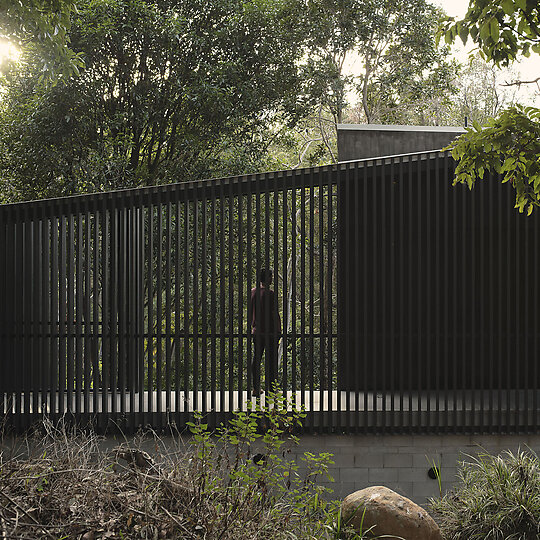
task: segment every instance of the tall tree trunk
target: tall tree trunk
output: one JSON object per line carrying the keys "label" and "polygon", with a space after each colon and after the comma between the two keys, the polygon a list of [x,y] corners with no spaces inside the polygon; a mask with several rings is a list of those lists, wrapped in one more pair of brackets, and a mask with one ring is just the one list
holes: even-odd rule
{"label": "tall tree trunk", "polygon": [[371,123],[371,116],[368,105],[368,91],[369,79],[371,72],[371,68],[369,62],[370,61],[366,61],[365,74],[362,86],[362,105],[366,119],[367,124]]}

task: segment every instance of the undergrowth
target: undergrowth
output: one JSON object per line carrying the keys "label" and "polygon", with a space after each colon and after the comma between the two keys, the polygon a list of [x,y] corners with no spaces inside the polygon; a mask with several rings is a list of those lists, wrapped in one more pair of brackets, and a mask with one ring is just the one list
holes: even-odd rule
{"label": "undergrowth", "polygon": [[128,439],[112,450],[106,450],[102,439],[92,433],[86,433],[44,420],[34,436],[26,439],[23,453],[10,451],[5,446],[0,455],[0,537],[23,539],[45,538],[94,540],[107,538],[243,540],[266,539],[315,539],[344,537],[342,526],[336,527],[337,503],[327,503],[329,490],[317,483],[323,477],[327,478],[332,455],[305,453],[298,462],[289,453],[297,442],[293,432],[302,420],[302,413],[288,411],[284,398],[278,394],[269,394],[266,407],[255,406],[248,412],[238,412],[228,424],[212,435],[200,415],[189,426],[191,433],[187,445],[177,436],[174,448],[157,437]]}
{"label": "undergrowth", "polygon": [[540,463],[537,455],[532,452],[519,451],[515,454],[509,451],[497,457],[483,452],[477,457],[470,457],[471,462],[462,462],[458,470],[458,483],[454,489],[439,499],[431,499],[430,506],[446,540],[538,540],[540,536]]}

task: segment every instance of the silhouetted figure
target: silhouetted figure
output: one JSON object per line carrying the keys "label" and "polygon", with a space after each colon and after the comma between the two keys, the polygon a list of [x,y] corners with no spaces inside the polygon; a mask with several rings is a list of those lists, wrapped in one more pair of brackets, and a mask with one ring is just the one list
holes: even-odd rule
{"label": "silhouetted figure", "polygon": [[272,270],[260,269],[258,276],[258,286],[251,290],[249,310],[254,348],[254,353],[251,365],[253,385],[253,396],[261,395],[260,378],[260,370],[263,352],[265,352],[266,366],[266,380],[268,389],[278,378],[278,345],[281,334],[281,322],[278,310],[278,305],[275,293],[270,288],[272,281]]}

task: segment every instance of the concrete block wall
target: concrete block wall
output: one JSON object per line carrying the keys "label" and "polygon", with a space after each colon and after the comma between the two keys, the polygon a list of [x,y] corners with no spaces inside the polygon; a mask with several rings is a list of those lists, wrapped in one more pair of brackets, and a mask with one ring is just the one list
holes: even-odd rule
{"label": "concrete block wall", "polygon": [[[290,450],[289,457],[297,462],[300,473],[305,472],[305,462],[301,459],[304,452],[319,453],[325,452],[333,454],[334,463],[329,470],[335,482],[318,482],[334,490],[330,498],[342,499],[350,493],[369,486],[384,485],[425,506],[429,498],[439,496],[438,481],[428,477],[428,471],[433,462],[441,468],[442,492],[450,490],[455,485],[458,461],[470,459],[466,455],[476,455],[484,451],[494,454],[499,454],[507,450],[514,452],[530,448],[540,456],[540,435],[336,435],[300,435],[299,446],[287,446]],[[181,452],[187,451],[190,436],[179,438],[163,437],[155,440],[150,437],[144,440],[142,448],[159,460],[159,453]],[[6,451],[6,456],[15,455],[24,456],[29,449],[24,439],[8,439],[0,439],[0,451]],[[101,441],[102,450],[109,451],[122,442],[132,442],[132,438],[109,436]]]}
{"label": "concrete block wall", "polygon": [[438,481],[429,477],[428,472],[433,462],[440,467],[443,493],[451,489],[456,481],[458,461],[468,461],[467,455],[473,456],[485,451],[491,454],[499,454],[507,450],[514,452],[530,448],[540,456],[540,435],[359,435],[302,435],[300,439],[300,445],[292,450],[297,463],[302,467],[301,455],[305,452],[319,453],[328,452],[334,455],[330,473],[336,482],[320,482],[334,490],[333,497],[342,498],[354,491],[373,485],[384,485],[404,495],[420,505],[425,505],[430,497],[439,497]]}

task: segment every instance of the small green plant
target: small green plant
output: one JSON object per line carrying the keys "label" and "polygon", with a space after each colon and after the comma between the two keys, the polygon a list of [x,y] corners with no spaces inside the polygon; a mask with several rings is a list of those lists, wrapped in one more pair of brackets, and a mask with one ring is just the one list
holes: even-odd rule
{"label": "small green plant", "polygon": [[440,462],[436,462],[434,458],[428,458],[426,455],[426,459],[427,459],[431,469],[433,472],[438,483],[439,497],[442,498],[442,483],[441,470],[441,466]]}
{"label": "small green plant", "polygon": [[540,465],[538,456],[531,451],[519,451],[515,454],[509,451],[497,457],[484,452],[475,457],[469,455],[470,461],[461,462],[458,472],[458,484],[456,488],[439,499],[430,499],[430,505],[445,538],[453,540],[538,540],[540,536]]}
{"label": "small green plant", "polygon": [[331,520],[328,528],[331,534],[331,538],[338,540],[365,540],[369,539],[372,540],[383,539],[406,540],[400,537],[385,535],[375,535],[373,531],[374,526],[364,529],[364,521],[367,508],[364,508],[359,526],[359,530],[354,530],[349,524],[352,519],[360,509],[358,506],[353,514],[349,516],[347,520],[343,519],[341,508],[338,508],[335,513],[335,518]]}
{"label": "small green plant", "polygon": [[263,538],[313,538],[322,537],[330,512],[325,496],[331,491],[317,482],[322,478],[332,482],[328,466],[333,464],[332,455],[327,453],[316,454],[305,452],[297,463],[290,454],[294,446],[299,442],[293,431],[300,426],[305,413],[291,408],[280,392],[274,391],[267,394],[264,406],[259,399],[255,404],[250,403],[247,411],[235,413],[232,419],[211,434],[200,415],[196,415],[194,422],[189,423],[194,449],[191,465],[194,491],[200,499],[212,499],[216,514],[206,521],[206,534],[217,534],[216,538],[247,538],[251,535]]}

